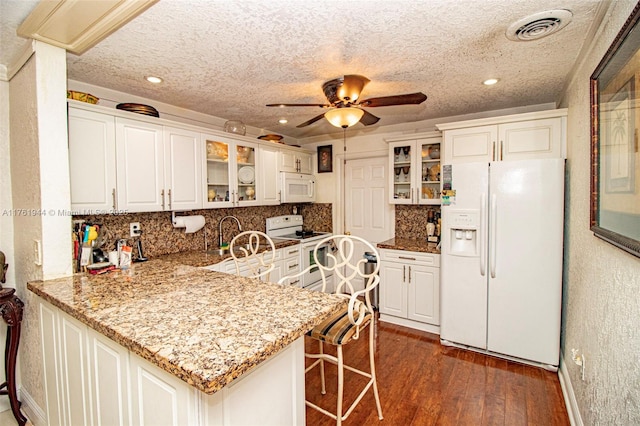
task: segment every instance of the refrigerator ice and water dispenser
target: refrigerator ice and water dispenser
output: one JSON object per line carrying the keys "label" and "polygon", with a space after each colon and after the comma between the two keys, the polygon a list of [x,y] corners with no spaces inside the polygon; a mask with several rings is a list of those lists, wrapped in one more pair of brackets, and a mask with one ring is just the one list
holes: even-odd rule
{"label": "refrigerator ice and water dispenser", "polygon": [[479,223],[479,210],[448,210],[450,224],[449,228],[450,236],[449,241],[450,245],[449,250],[449,254],[458,256],[475,257],[479,255],[478,245]]}

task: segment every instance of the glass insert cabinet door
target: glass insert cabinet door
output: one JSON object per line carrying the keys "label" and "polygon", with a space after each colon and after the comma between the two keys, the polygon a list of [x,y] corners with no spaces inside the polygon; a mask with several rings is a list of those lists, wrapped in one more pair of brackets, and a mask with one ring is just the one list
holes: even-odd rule
{"label": "glass insert cabinet door", "polygon": [[207,201],[210,203],[230,203],[232,198],[230,159],[229,160],[230,144],[226,142],[210,140],[206,140],[207,157],[206,177],[207,175]]}
{"label": "glass insert cabinet door", "polygon": [[254,147],[238,144],[236,147],[237,158],[236,167],[237,172],[236,175],[237,181],[236,202],[241,203],[245,201],[254,201],[256,198],[256,148]]}
{"label": "glass insert cabinet door", "polygon": [[406,200],[410,203],[412,192],[412,175],[413,171],[412,164],[412,144],[408,143],[406,145],[402,144],[394,145],[393,150],[393,168],[394,176],[393,195],[395,199],[402,200]]}
{"label": "glass insert cabinet door", "polygon": [[420,146],[421,150],[419,159],[420,165],[420,204],[440,204],[440,184],[441,180],[440,151],[440,143],[422,143]]}
{"label": "glass insert cabinet door", "polygon": [[230,141],[207,139],[206,143],[207,155],[206,166],[207,188],[207,202],[211,205],[221,207],[235,206],[256,204],[256,146]]}

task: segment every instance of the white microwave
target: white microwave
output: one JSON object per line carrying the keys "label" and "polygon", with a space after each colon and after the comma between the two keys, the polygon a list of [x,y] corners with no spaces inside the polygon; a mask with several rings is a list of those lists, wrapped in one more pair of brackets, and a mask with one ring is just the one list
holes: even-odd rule
{"label": "white microwave", "polygon": [[281,203],[294,203],[315,202],[315,178],[313,174],[308,174],[285,172],[281,172]]}

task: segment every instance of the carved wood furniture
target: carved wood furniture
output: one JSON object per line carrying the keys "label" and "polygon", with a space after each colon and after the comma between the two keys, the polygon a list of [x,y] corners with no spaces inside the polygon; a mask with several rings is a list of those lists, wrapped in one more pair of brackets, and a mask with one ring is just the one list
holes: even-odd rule
{"label": "carved wood furniture", "polygon": [[10,288],[2,288],[0,291],[0,314],[8,327],[7,331],[5,353],[5,373],[6,381],[0,385],[0,395],[8,395],[12,412],[17,421],[20,426],[25,426],[27,419],[20,411],[20,402],[17,398],[16,387],[16,379],[15,372],[20,334],[20,330],[24,304],[18,297],[14,295],[16,289]]}

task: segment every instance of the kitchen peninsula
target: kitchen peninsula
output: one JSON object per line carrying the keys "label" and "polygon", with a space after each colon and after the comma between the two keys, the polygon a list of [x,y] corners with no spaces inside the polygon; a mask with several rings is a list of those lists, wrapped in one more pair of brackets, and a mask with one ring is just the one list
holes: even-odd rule
{"label": "kitchen peninsula", "polygon": [[134,424],[153,424],[157,418],[175,424],[304,424],[304,334],[328,316],[345,306],[345,300],[335,296],[206,270],[184,264],[168,256],[133,265],[131,269],[102,275],[77,274],[70,277],[28,283],[28,289],[39,296],[40,322],[43,346],[49,418],[65,419],[60,424],[118,423],[132,418]]}

